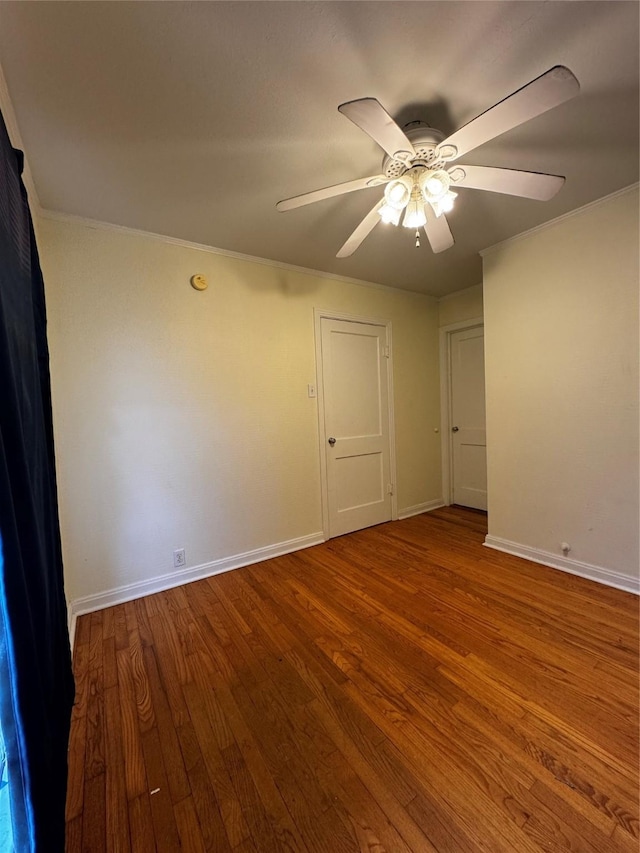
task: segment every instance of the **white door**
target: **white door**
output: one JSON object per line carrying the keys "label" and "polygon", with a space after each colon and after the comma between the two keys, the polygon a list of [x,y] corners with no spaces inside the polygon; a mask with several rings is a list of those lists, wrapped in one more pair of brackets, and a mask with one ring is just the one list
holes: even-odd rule
{"label": "white door", "polygon": [[453,503],[483,510],[487,510],[487,484],[484,361],[483,327],[476,327],[451,333],[450,342],[452,457]]}
{"label": "white door", "polygon": [[387,335],[385,326],[321,318],[322,377],[324,408],[324,435],[326,459],[329,535],[333,537],[391,520],[391,495],[389,431],[389,398],[387,368]]}

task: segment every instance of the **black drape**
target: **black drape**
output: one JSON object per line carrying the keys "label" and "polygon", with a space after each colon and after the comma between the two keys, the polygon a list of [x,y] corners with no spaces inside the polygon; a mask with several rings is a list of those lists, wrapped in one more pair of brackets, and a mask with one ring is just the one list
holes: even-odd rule
{"label": "black drape", "polygon": [[44,289],[25,188],[21,180],[22,154],[12,148],[4,123],[0,115],[0,548],[0,722],[5,741],[15,850],[21,853],[31,851],[54,853],[64,850],[64,814],[67,768],[67,746],[74,691],[66,617],[57,504]]}

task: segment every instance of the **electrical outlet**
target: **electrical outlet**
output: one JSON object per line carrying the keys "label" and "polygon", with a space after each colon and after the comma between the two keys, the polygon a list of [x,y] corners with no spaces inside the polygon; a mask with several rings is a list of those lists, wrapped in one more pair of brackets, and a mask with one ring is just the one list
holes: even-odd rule
{"label": "electrical outlet", "polygon": [[177,549],[173,551],[174,567],[179,568],[185,566],[185,548],[180,548],[182,549]]}

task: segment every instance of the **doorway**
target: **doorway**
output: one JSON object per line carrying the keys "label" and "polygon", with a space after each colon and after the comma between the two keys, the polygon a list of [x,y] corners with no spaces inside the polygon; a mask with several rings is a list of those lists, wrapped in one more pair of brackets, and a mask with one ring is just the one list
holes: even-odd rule
{"label": "doorway", "polygon": [[392,406],[391,323],[316,311],[316,358],[318,378],[319,423],[324,535],[330,538],[397,518]]}
{"label": "doorway", "polygon": [[481,319],[448,326],[441,330],[442,426],[443,484],[443,496],[446,504],[452,503],[487,511],[486,424],[485,413],[484,354],[484,327]]}

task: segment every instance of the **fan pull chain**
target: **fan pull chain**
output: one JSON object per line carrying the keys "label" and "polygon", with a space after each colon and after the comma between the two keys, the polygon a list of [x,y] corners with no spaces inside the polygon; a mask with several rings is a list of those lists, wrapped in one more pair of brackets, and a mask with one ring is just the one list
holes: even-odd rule
{"label": "fan pull chain", "polygon": [[420,246],[420,236],[418,228],[416,231],[415,237],[416,241],[415,244],[416,248],[419,248]]}

